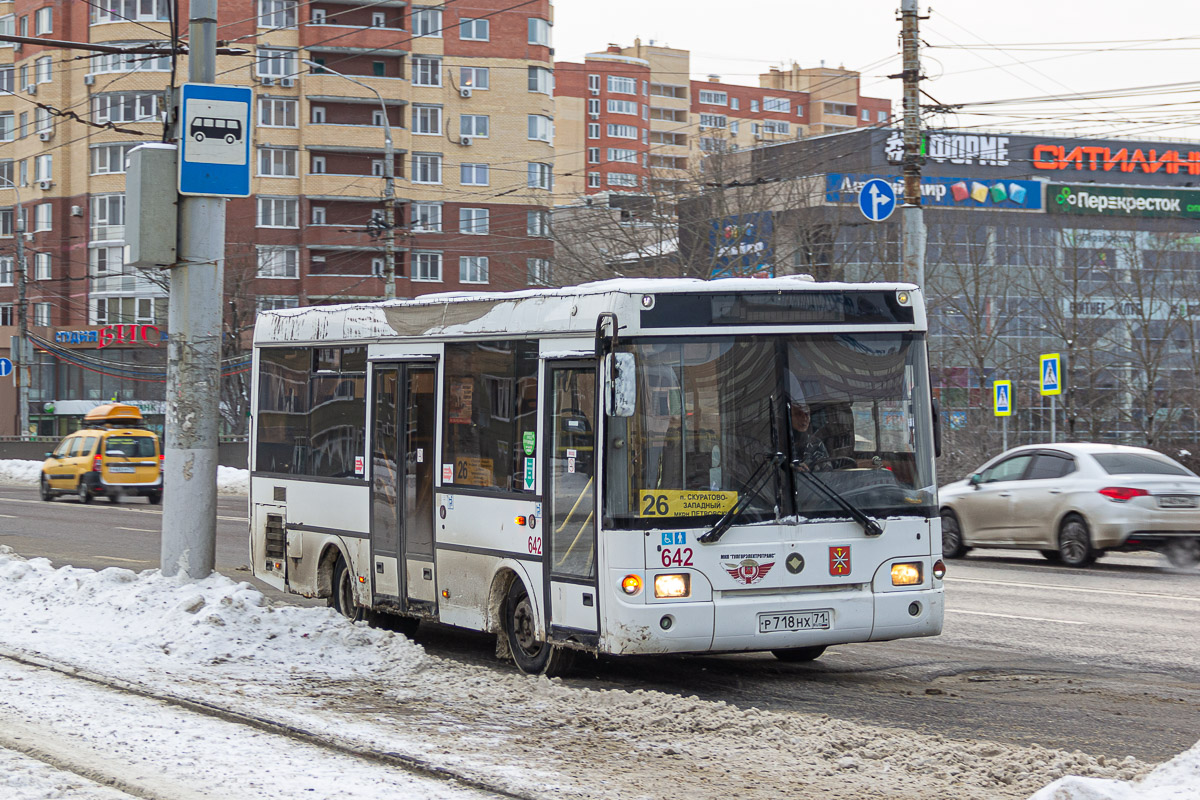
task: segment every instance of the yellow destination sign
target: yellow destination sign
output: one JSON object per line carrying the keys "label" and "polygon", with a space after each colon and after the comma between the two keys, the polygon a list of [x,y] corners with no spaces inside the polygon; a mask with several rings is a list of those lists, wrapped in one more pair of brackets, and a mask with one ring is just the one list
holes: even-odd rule
{"label": "yellow destination sign", "polygon": [[640,490],[639,496],[638,516],[643,518],[695,516],[725,513],[736,504],[739,494],[735,491],[646,490]]}

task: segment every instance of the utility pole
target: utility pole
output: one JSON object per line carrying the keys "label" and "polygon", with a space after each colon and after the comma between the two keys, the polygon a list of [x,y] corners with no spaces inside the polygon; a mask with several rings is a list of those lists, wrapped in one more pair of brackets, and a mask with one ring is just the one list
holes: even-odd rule
{"label": "utility pole", "polygon": [[[206,577],[215,567],[217,450],[218,444],[220,360],[226,199],[215,196],[179,196],[178,261],[169,274],[169,330],[163,520],[161,540],[161,568],[164,575],[182,574],[195,579]],[[190,5],[188,82],[210,84],[216,82],[216,34],[217,0],[191,0]],[[183,122],[177,119],[178,134],[184,137]]]}
{"label": "utility pole", "polygon": [[901,13],[902,33],[903,125],[903,153],[904,203],[901,209],[903,261],[902,265],[903,279],[913,282],[923,289],[925,285],[925,268],[926,232],[921,205],[921,131],[919,89],[920,73],[918,0],[902,0]]}
{"label": "utility pole", "polygon": [[385,153],[384,176],[385,225],[386,229],[384,241],[385,251],[384,278],[384,299],[392,299],[396,298],[395,253],[395,193],[394,189],[395,169],[395,159],[388,107],[381,93],[373,87],[356,79],[313,61],[304,58],[303,63],[311,67],[314,74],[331,74],[367,89],[378,97],[383,115]]}
{"label": "utility pole", "polygon": [[16,270],[18,343],[17,363],[14,369],[18,386],[18,434],[23,441],[29,438],[29,384],[31,376],[31,353],[32,349],[29,345],[27,309],[27,267],[25,253],[25,226],[23,218],[23,210],[18,193],[17,203],[14,209],[14,230],[16,241]]}

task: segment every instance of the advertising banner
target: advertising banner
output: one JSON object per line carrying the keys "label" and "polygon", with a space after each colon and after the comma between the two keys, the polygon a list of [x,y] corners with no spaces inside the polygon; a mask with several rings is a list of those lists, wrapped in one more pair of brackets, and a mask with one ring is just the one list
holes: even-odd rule
{"label": "advertising banner", "polygon": [[[945,177],[922,177],[922,206],[993,209],[1021,211],[1039,211],[1043,210],[1042,182],[1027,180],[991,180]],[[903,197],[903,177],[896,175],[829,173],[826,177],[826,201],[833,203],[857,203],[859,191],[866,182],[873,179],[881,179],[890,183],[899,197]]]}
{"label": "advertising banner", "polygon": [[738,215],[712,221],[709,236],[711,260],[713,267],[711,278],[750,277],[774,277],[773,218],[772,212],[760,212],[752,214]]}
{"label": "advertising banner", "polygon": [[1200,190],[1158,188],[1055,184],[1047,185],[1047,208],[1048,212],[1077,215],[1095,215],[1111,217],[1142,217],[1188,219],[1200,219]]}

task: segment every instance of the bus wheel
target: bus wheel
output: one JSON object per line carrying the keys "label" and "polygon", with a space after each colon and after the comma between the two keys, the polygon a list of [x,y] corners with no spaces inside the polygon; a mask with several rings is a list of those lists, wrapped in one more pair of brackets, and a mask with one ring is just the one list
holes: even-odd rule
{"label": "bus wheel", "polygon": [[330,606],[339,613],[352,621],[358,621],[364,618],[365,613],[363,609],[356,604],[354,594],[354,577],[349,569],[343,556],[339,555],[333,573],[333,590],[329,602]]}
{"label": "bus wheel", "polygon": [[196,142],[200,143],[204,142],[206,137],[203,132],[198,131],[193,134],[193,138],[194,138]]}
{"label": "bus wheel", "polygon": [[537,639],[532,604],[521,580],[515,580],[510,588],[505,602],[504,627],[515,663],[520,671],[527,674],[543,674],[549,677],[560,676],[568,673],[573,665],[575,652]]}
{"label": "bus wheel", "polygon": [[795,663],[812,661],[820,657],[826,649],[826,646],[812,646],[806,647],[772,650],[772,653],[777,659],[784,662]]}

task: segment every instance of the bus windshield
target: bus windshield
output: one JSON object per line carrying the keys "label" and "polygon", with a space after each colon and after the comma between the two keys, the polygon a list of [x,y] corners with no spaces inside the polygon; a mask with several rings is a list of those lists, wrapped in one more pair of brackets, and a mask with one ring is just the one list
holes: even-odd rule
{"label": "bus windshield", "polygon": [[[619,528],[702,526],[721,516],[749,489],[754,493],[739,522],[844,519],[849,516],[830,493],[871,516],[930,516],[935,512],[931,416],[924,339],[918,334],[893,332],[673,338],[622,342],[621,349],[635,356],[638,382],[634,416],[607,418],[605,524]],[[758,465],[780,451],[793,466],[774,469],[766,480],[750,481]]]}

